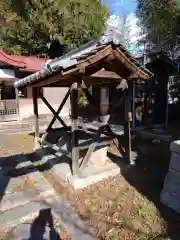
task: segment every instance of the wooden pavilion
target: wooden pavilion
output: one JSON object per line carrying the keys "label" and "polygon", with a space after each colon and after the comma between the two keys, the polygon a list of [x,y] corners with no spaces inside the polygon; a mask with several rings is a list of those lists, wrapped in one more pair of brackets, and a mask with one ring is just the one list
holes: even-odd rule
{"label": "wooden pavilion", "polygon": [[[137,62],[120,44],[113,40],[113,37],[103,35],[98,39],[93,41],[59,58],[47,62],[44,69],[23,79],[19,80],[15,82],[15,87],[21,89],[27,87],[33,87],[33,96],[35,123],[35,141],[39,141],[41,144],[48,141],[48,134],[53,133],[55,138],[55,131],[52,127],[57,118],[61,124],[63,131],[66,136],[69,148],[63,149],[59,149],[60,153],[66,154],[71,157],[72,171],[74,175],[81,175],[89,160],[91,155],[97,146],[101,146],[111,139],[117,137],[108,124],[109,117],[112,113],[117,111],[119,105],[124,104],[125,108],[124,134],[125,140],[124,148],[120,149],[125,149],[124,156],[128,163],[131,159],[130,154],[131,150],[130,137],[130,130],[131,112],[129,99],[130,99],[131,86],[133,81],[142,82],[146,81],[152,74]],[[96,126],[98,129],[91,135],[92,139],[82,146],[79,132],[84,130],[78,121],[78,92],[79,88],[83,90],[89,102],[92,106],[99,116],[99,121]],[[69,89],[64,99],[56,112],[41,92],[42,87],[68,87]],[[38,113],[38,106],[37,99],[38,93],[46,105],[54,115],[52,120],[46,130],[46,133],[40,138],[39,132]],[[59,116],[62,108],[70,95],[71,102],[71,123],[68,127],[63,119]],[[90,86],[101,88],[103,97],[99,105],[89,90]],[[114,99],[109,102],[107,94],[109,88],[115,88],[117,93]],[[81,149],[88,149],[81,162],[79,155]],[[103,141],[101,138],[103,135]]]}

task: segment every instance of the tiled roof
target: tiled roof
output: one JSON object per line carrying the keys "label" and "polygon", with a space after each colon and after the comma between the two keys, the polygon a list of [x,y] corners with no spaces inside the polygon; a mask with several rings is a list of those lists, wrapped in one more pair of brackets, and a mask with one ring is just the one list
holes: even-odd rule
{"label": "tiled roof", "polygon": [[82,46],[75,50],[71,51],[63,56],[55,59],[47,61],[43,69],[23,79],[19,80],[15,82],[15,87],[19,88],[34,83],[61,71],[65,71],[68,69],[75,67],[79,62],[84,60],[89,57],[94,55],[104,48],[105,48],[110,44],[115,46],[118,47],[121,52],[137,69],[145,74],[150,75],[152,75],[150,71],[139,64],[134,57],[132,57],[120,43],[115,39],[114,38],[113,32],[109,31],[111,32],[105,32],[101,37],[86,44]]}
{"label": "tiled roof", "polygon": [[170,74],[174,74],[177,73],[178,67],[175,61],[174,61],[165,53],[161,51],[159,52],[151,52],[144,57],[144,56],[137,58],[137,61],[140,63],[145,62],[146,67],[149,68],[153,65],[151,64],[156,64],[156,67],[158,62],[160,63],[161,62],[166,69]]}
{"label": "tiled roof", "polygon": [[43,68],[45,63],[48,59],[44,58],[39,58],[35,56],[19,56],[9,55],[2,51],[0,51],[0,62],[6,63],[14,68],[18,68],[20,70],[30,72],[35,72],[39,71]]}

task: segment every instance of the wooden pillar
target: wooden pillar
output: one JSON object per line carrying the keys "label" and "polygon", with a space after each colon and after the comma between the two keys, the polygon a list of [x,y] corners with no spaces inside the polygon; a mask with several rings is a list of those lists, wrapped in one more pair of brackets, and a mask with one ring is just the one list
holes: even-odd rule
{"label": "wooden pillar", "polygon": [[0,100],[2,100],[2,93],[3,87],[1,83],[0,84]]}
{"label": "wooden pillar", "polygon": [[132,97],[132,112],[133,116],[132,123],[132,128],[135,129],[136,127],[136,108],[135,107],[136,103],[135,105],[136,101],[135,103],[136,97],[136,83],[137,82],[133,81],[133,88],[132,92],[133,90]]}
{"label": "wooden pillar", "polygon": [[125,116],[124,129],[125,145],[125,160],[126,162],[131,164],[132,163],[131,156],[131,136],[130,127],[132,119],[131,112],[130,98],[129,89],[125,90]]}
{"label": "wooden pillar", "polygon": [[77,134],[78,128],[78,83],[76,82],[72,84],[71,91],[71,111],[72,125],[71,129],[72,135],[72,167],[73,175],[78,175],[79,173],[79,151],[77,147],[78,147],[78,132]]}
{"label": "wooden pillar", "polygon": [[167,91],[166,95],[167,93],[166,107],[166,113],[165,126],[167,127],[168,126],[169,114],[169,83],[168,81],[167,87]]}
{"label": "wooden pillar", "polygon": [[19,105],[19,99],[18,90],[19,89],[15,88],[15,93],[17,106],[17,109],[18,121],[20,120],[20,116]]}
{"label": "wooden pillar", "polygon": [[35,128],[35,142],[34,147],[36,150],[39,146],[39,141],[38,143],[39,135],[39,121],[38,106],[38,91],[37,93],[38,89],[37,88],[33,88],[32,90],[33,98],[33,108],[34,112]]}
{"label": "wooden pillar", "polygon": [[149,111],[148,106],[149,108],[148,99],[149,95],[147,83],[146,81],[144,87],[145,87],[144,92],[144,113],[143,120],[143,124],[146,125],[149,123],[149,118],[148,109]]}

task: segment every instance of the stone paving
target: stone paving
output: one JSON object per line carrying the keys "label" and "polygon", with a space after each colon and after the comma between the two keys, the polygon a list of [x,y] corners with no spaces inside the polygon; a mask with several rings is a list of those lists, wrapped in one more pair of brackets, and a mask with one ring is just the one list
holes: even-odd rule
{"label": "stone paving", "polygon": [[[33,118],[30,118],[19,121],[7,122],[0,122],[0,134],[14,134],[26,132],[33,132],[34,130],[34,120]],[[43,116],[40,116],[39,123],[40,131],[44,131],[45,130],[52,119],[52,117],[51,115],[45,116],[41,115]],[[70,122],[69,116],[65,116],[61,118],[67,123],[65,124],[70,124],[71,120]],[[62,125],[56,120],[53,126],[54,127],[61,127]]]}
{"label": "stone paving", "polygon": [[25,149],[23,144],[17,136],[2,134],[0,136],[0,240],[27,239],[73,239],[96,239],[96,237],[91,233],[89,229],[73,210],[62,194],[60,195],[56,188],[52,187],[52,182],[47,179],[45,175],[40,172],[36,166],[36,164],[32,164],[28,157],[29,152]]}

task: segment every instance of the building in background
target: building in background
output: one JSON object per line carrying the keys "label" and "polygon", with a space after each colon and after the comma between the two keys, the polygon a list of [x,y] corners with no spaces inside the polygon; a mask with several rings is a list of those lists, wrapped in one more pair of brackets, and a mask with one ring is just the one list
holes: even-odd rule
{"label": "building in background", "polygon": [[[31,117],[33,114],[32,89],[33,88],[27,88],[22,91],[16,91],[13,85],[15,80],[23,78],[42,69],[47,60],[46,58],[39,58],[35,56],[15,56],[9,55],[2,51],[0,51],[0,121],[9,121],[23,119]],[[48,100],[48,101],[52,103],[55,109],[58,107],[59,103],[64,96],[66,92],[62,89],[62,95],[59,89],[57,95],[57,88],[52,88],[46,89],[46,88],[42,90],[44,95]],[[50,114],[50,111],[42,103],[39,98],[39,104],[40,114]],[[68,109],[64,111],[68,113]]]}

